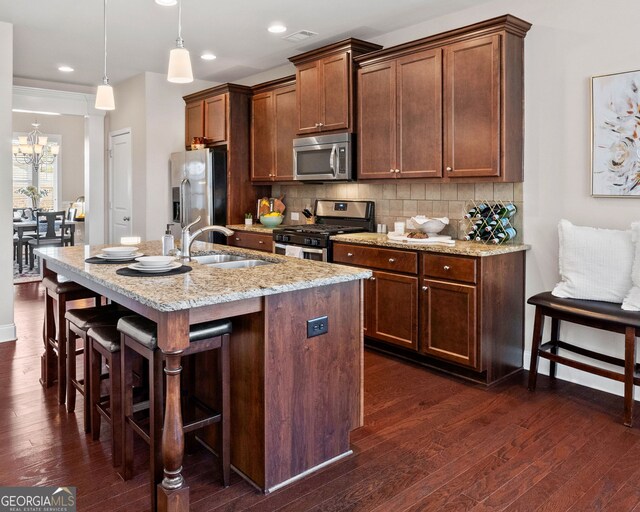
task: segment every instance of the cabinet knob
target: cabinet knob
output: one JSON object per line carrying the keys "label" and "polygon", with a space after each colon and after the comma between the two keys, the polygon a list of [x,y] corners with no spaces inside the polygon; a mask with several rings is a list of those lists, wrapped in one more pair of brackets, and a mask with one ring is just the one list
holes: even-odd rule
{"label": "cabinet knob", "polygon": [[375,281],[377,279],[373,276],[369,278],[371,281]]}
{"label": "cabinet knob", "polygon": [[444,265],[446,266],[443,266],[443,269],[446,271],[450,270],[450,267],[448,265]]}
{"label": "cabinet knob", "polygon": [[349,252],[347,254],[348,257],[352,257],[353,255],[353,253]]}
{"label": "cabinet knob", "polygon": [[238,237],[235,238],[236,241],[240,241],[241,239]]}
{"label": "cabinet knob", "polygon": [[257,242],[260,244],[264,244],[264,241],[260,240]]}
{"label": "cabinet knob", "polygon": [[323,127],[325,125],[321,122],[319,123],[318,124],[319,127]]}
{"label": "cabinet knob", "polygon": [[446,171],[448,172],[452,171],[452,168],[450,167],[446,167]]}
{"label": "cabinet knob", "polygon": [[425,291],[429,290],[428,289],[428,286],[424,285],[423,287],[422,285],[422,290]]}
{"label": "cabinet knob", "polygon": [[395,258],[389,258],[389,263],[394,263],[396,261]]}
{"label": "cabinet knob", "polygon": [[396,173],[400,173],[400,170],[399,169],[395,169],[394,173],[395,172]]}
{"label": "cabinet knob", "polygon": [[389,169],[391,170],[388,172],[393,173],[395,172],[394,169]]}

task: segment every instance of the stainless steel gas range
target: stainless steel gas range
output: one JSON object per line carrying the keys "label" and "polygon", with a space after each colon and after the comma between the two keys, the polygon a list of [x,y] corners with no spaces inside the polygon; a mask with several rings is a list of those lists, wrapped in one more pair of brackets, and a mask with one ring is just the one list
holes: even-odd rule
{"label": "stainless steel gas range", "polygon": [[274,229],[273,233],[274,249],[275,253],[294,255],[318,261],[332,261],[332,246],[330,237],[335,234],[374,231],[375,225],[375,203],[371,201],[357,201],[315,200],[315,224],[287,225]]}

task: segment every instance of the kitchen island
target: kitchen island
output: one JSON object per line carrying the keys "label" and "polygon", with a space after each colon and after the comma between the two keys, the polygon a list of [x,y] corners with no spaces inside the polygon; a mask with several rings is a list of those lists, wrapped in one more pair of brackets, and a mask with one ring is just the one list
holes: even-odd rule
{"label": "kitchen island", "polygon": [[[43,248],[38,251],[45,275],[61,275],[157,323],[159,347],[166,356],[166,403],[162,445],[165,479],[158,486],[158,508],[162,510],[188,510],[189,490],[181,475],[184,446],[180,408],[180,355],[188,345],[189,325],[230,317],[234,323],[231,341],[231,410],[232,464],[235,470],[265,493],[272,491],[310,472],[349,454],[349,432],[362,425],[362,397],[363,353],[361,280],[372,275],[368,270],[284,257],[247,250],[196,242],[192,248],[192,256],[222,253],[266,260],[272,263],[250,268],[224,269],[191,262],[192,271],[182,275],[131,277],[115,274],[122,264],[88,264],[85,259],[100,252],[100,247]],[[328,333],[308,337],[307,320],[327,316]],[[160,254],[160,243],[138,244],[145,255]]]}

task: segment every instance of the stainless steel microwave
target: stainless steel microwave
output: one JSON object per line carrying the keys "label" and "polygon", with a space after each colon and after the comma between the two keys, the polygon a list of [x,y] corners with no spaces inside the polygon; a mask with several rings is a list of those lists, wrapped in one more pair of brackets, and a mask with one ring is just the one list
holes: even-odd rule
{"label": "stainless steel microwave", "polygon": [[294,179],[300,181],[347,181],[353,179],[352,168],[352,134],[348,133],[339,134],[325,135],[293,139],[293,157]]}

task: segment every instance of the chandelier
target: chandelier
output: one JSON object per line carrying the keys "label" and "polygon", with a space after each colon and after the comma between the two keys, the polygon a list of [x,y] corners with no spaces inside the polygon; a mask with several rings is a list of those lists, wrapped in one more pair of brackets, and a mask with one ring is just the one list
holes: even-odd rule
{"label": "chandelier", "polygon": [[58,144],[48,142],[48,137],[42,135],[38,128],[40,125],[37,121],[31,124],[35,129],[27,135],[18,137],[18,143],[12,146],[13,157],[18,164],[31,165],[36,172],[39,170],[41,165],[48,165],[53,163],[59,152],[60,148]]}

